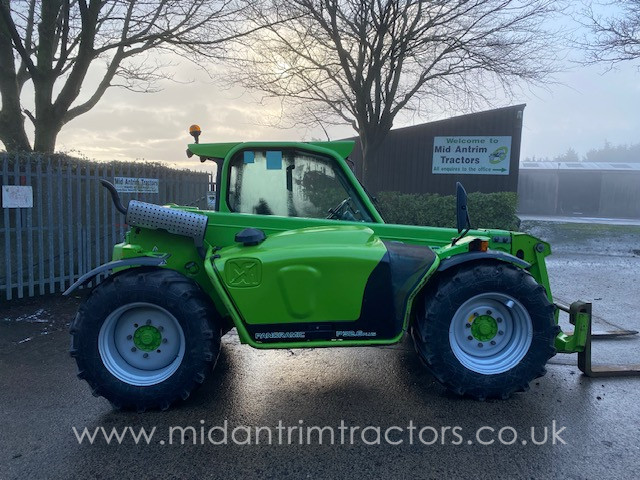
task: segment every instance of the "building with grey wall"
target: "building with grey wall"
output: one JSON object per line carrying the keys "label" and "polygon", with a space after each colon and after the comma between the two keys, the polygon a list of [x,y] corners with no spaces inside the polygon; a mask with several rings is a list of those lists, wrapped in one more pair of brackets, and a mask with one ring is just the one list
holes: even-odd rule
{"label": "building with grey wall", "polygon": [[[435,193],[447,195],[455,193],[456,181],[461,181],[468,192],[485,192],[516,191],[518,183],[518,174],[524,104],[449,118],[419,125],[391,130],[369,167],[371,174],[366,186],[371,192],[394,191],[406,193]],[[362,179],[362,156],[360,147],[357,141],[351,158],[355,163],[356,175]]]}
{"label": "building with grey wall", "polygon": [[523,162],[521,166],[518,186],[519,204],[519,212],[527,214],[560,215],[579,215],[601,217],[640,218],[640,163],[599,163],[577,162]]}

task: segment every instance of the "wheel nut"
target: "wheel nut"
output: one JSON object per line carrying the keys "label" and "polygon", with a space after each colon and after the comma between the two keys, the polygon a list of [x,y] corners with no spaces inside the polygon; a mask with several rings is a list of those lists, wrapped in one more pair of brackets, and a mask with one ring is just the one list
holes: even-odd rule
{"label": "wheel nut", "polygon": [[132,335],[128,335],[127,338],[127,340],[132,340],[133,336],[132,338]]}
{"label": "wheel nut", "polygon": [[487,315],[491,315],[492,313],[492,311],[491,310],[487,310],[486,313]]}
{"label": "wheel nut", "polygon": [[478,343],[478,347],[483,347],[483,343]]}
{"label": "wheel nut", "polygon": [[501,329],[498,333],[499,335],[503,335],[504,333]]}
{"label": "wheel nut", "polygon": [[466,328],[471,328],[471,324],[470,323],[466,323]]}
{"label": "wheel nut", "polygon": [[473,315],[474,317],[478,317],[480,315],[476,312],[474,312]]}
{"label": "wheel nut", "polygon": [[496,345],[496,342],[492,340],[490,343],[492,344],[490,345]]}
{"label": "wheel nut", "polygon": [[473,340],[473,337],[471,336],[466,337],[469,339],[467,340]]}
{"label": "wheel nut", "polygon": [[146,325],[150,325],[151,324],[151,320],[149,319],[146,321]]}
{"label": "wheel nut", "polygon": [[157,327],[160,332],[162,332],[164,330],[163,326],[158,326],[160,327]]}
{"label": "wheel nut", "polygon": [[499,323],[501,323],[502,322],[502,318],[498,318],[495,320]]}
{"label": "wheel nut", "polygon": [[137,351],[136,347],[132,347],[131,350],[131,352],[136,352]]}
{"label": "wheel nut", "polygon": [[166,339],[165,337],[162,341],[162,343],[165,343],[165,345],[168,341],[167,337]]}
{"label": "wheel nut", "polygon": [[143,358],[148,358],[149,354],[148,356],[148,353],[144,353],[146,354],[143,354]]}

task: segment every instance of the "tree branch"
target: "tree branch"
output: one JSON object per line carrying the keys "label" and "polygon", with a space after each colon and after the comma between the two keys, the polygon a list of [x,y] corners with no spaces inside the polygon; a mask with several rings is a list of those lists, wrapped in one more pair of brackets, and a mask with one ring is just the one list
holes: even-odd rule
{"label": "tree branch", "polygon": [[14,47],[29,70],[32,76],[35,74],[37,75],[37,70],[23,44],[12,18],[8,7],[4,2],[0,1],[0,18],[3,22],[12,40]]}

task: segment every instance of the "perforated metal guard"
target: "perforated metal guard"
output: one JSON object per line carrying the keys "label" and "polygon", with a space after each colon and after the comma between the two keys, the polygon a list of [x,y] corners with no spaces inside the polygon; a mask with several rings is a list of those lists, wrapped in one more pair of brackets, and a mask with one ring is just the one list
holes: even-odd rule
{"label": "perforated metal guard", "polygon": [[126,220],[128,225],[157,230],[162,229],[170,233],[193,238],[196,247],[202,247],[208,221],[208,217],[204,215],[172,209],[153,204],[133,200],[129,202]]}

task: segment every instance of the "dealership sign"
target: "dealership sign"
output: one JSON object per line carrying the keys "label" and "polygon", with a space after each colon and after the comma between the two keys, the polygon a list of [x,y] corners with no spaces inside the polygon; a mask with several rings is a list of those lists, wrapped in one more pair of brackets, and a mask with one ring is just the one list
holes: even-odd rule
{"label": "dealership sign", "polygon": [[509,170],[511,154],[511,136],[439,136],[434,138],[432,174],[459,174],[492,175],[509,175]]}
{"label": "dealership sign", "polygon": [[153,178],[144,178],[122,177],[114,177],[114,185],[117,191],[121,193],[152,193],[156,194],[159,193],[159,179]]}

